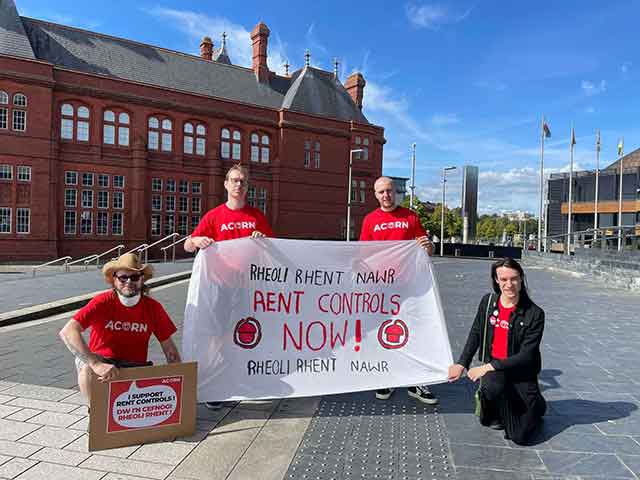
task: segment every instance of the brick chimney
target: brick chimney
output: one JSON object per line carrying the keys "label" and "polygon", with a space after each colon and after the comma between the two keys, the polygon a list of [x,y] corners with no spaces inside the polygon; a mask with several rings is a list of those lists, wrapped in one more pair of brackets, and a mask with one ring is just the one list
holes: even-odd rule
{"label": "brick chimney", "polygon": [[200,45],[200,57],[211,62],[213,54],[213,49],[214,45],[210,37],[205,36],[202,41]]}
{"label": "brick chimney", "polygon": [[270,31],[264,23],[260,22],[253,30],[251,33],[252,46],[253,50],[252,67],[257,78],[260,83],[264,83],[268,82],[271,74],[267,65],[267,53],[268,39]]}
{"label": "brick chimney", "polygon": [[347,79],[345,83],[345,88],[353,100],[356,106],[360,109],[362,109],[364,89],[366,82],[362,74],[358,72],[353,72]]}

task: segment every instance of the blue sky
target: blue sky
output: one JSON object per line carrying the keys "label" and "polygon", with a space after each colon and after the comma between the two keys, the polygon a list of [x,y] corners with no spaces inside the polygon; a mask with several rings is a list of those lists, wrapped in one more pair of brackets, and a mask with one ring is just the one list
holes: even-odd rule
{"label": "blue sky", "polygon": [[[231,59],[235,64],[250,65],[251,50],[248,32],[261,20],[270,27],[269,63],[272,70],[281,71],[287,59],[294,70],[304,64],[304,50],[310,48],[314,65],[332,71],[332,58],[339,58],[342,78],[357,69],[366,77],[364,109],[369,120],[387,129],[383,169],[386,174],[410,176],[410,143],[417,142],[417,191],[421,199],[438,201],[441,195],[440,175],[443,166],[472,164],[480,167],[480,213],[520,210],[537,211],[541,114],[545,114],[552,132],[545,149],[546,173],[568,170],[570,127],[575,122],[577,142],[574,159],[577,169],[595,169],[595,130],[602,129],[602,166],[614,161],[618,137],[625,136],[625,152],[638,148],[640,99],[634,87],[640,76],[640,52],[636,35],[640,1],[613,1],[509,2],[501,0],[401,1],[338,2],[334,1],[304,2],[142,0],[133,4],[122,0],[86,3],[58,0],[54,8],[49,0],[16,0],[20,14],[102,32],[189,53],[197,53],[201,36],[210,35],[218,46],[222,30],[227,31]],[[460,204],[460,173],[450,174],[448,204]]]}

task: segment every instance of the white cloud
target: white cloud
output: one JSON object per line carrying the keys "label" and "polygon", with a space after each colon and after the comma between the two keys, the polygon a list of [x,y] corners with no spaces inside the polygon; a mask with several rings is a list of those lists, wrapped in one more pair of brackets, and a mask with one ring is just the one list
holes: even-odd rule
{"label": "white cloud", "polygon": [[606,91],[607,86],[605,80],[601,80],[598,84],[592,82],[588,80],[582,80],[581,86],[583,93],[587,96],[592,96],[600,94]]}
{"label": "white cloud", "polygon": [[438,30],[441,26],[455,24],[460,22],[466,18],[473,10],[473,6],[462,12],[457,12],[441,4],[425,4],[420,6],[413,4],[408,4],[405,8],[406,15],[410,23],[416,27],[421,28],[426,28],[432,30]]}
{"label": "white cloud", "polygon": [[404,97],[399,97],[395,95],[392,89],[368,80],[364,93],[363,107],[367,115],[372,114],[373,117],[379,115],[386,120],[378,123],[385,125],[388,119],[387,116],[400,125],[406,132],[415,137],[416,140],[421,140],[431,143],[433,140],[430,133],[419,127],[418,123],[414,120],[409,111],[408,103]]}
{"label": "white cloud", "polygon": [[584,110],[585,113],[595,113],[595,108],[592,106],[587,106]]}
{"label": "white cloud", "polygon": [[[227,49],[233,64],[248,67],[252,65],[252,49],[250,37],[250,31],[243,26],[239,25],[224,17],[211,17],[205,14],[186,10],[179,10],[160,7],[156,7],[147,12],[157,17],[171,20],[178,28],[189,36],[195,48],[189,53],[198,54],[200,41],[205,36],[209,36],[213,39],[215,47],[219,47],[221,43],[221,32],[227,32]],[[287,59],[286,50],[286,45],[281,42],[278,34],[271,31],[268,51],[268,64],[270,69],[278,73],[284,73],[284,64]]]}
{"label": "white cloud", "polygon": [[628,73],[632,66],[632,62],[628,61],[625,61],[621,66],[621,72],[625,74]]}
{"label": "white cloud", "polygon": [[446,114],[434,114],[431,118],[431,124],[437,127],[440,127],[452,125],[460,123],[460,118],[454,113],[450,113]]}

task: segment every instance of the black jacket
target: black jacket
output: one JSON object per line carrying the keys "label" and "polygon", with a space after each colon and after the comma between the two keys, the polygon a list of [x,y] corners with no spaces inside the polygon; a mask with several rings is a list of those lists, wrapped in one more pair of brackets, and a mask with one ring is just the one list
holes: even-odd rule
{"label": "black jacket", "polygon": [[[470,332],[463,351],[459,358],[458,363],[468,369],[476,351],[480,352],[478,358],[483,363],[491,363],[495,370],[503,370],[511,376],[523,379],[532,379],[536,378],[541,369],[541,362],[540,345],[543,334],[545,317],[544,311],[528,298],[521,298],[511,317],[508,335],[508,342],[507,359],[500,360],[491,358],[491,348],[493,339],[494,327],[487,323],[486,346],[483,359],[482,355],[482,339],[488,319],[485,315],[490,297],[488,293],[481,300]],[[499,295],[494,293],[492,297],[492,304],[488,310],[489,316],[497,307]]]}

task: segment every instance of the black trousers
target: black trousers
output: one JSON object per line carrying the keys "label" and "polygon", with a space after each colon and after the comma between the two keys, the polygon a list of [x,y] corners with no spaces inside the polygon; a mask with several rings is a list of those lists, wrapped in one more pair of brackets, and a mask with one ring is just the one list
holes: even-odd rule
{"label": "black trousers", "polygon": [[529,439],[541,422],[541,418],[546,411],[546,402],[542,396],[537,380],[522,380],[511,378],[504,371],[492,371],[482,376],[480,392],[481,410],[480,422],[486,426],[497,420],[503,423],[507,437],[517,444],[526,444]]}

